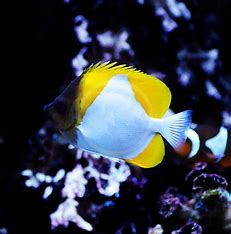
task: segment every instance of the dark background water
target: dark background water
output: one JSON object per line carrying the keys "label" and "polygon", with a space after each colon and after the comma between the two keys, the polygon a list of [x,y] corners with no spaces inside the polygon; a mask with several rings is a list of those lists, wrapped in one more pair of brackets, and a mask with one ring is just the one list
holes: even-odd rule
{"label": "dark background water", "polygon": [[[1,108],[0,137],[3,141],[0,146],[0,227],[7,227],[10,233],[52,233],[49,231],[50,223],[48,217],[55,204],[48,203],[41,198],[41,193],[36,190],[29,190],[25,187],[19,175],[26,161],[26,153],[28,149],[28,141],[43,125],[47,118],[43,111],[43,106],[53,99],[65,85],[69,83],[75,76],[71,61],[82,47],[81,42],[76,38],[73,19],[77,15],[84,15],[89,21],[89,31],[94,39],[97,34],[109,29],[116,32],[125,27],[129,33],[129,42],[135,52],[134,57],[123,53],[118,61],[134,65],[147,72],[152,68],[163,73],[167,76],[165,80],[171,89],[174,98],[171,107],[175,112],[188,108],[192,108],[195,114],[192,120],[197,123],[202,123],[212,116],[215,120],[221,124],[221,111],[226,110],[230,111],[230,90],[220,81],[221,77],[227,80],[230,85],[231,64],[230,55],[231,51],[230,40],[231,2],[227,0],[184,1],[193,16],[189,22],[180,18],[176,20],[179,28],[168,34],[164,35],[160,17],[156,16],[150,2],[146,0],[144,5],[138,4],[135,0],[121,1],[97,1],[90,0],[72,1],[69,5],[60,0],[33,0],[29,1],[10,1],[1,9],[5,14],[2,21],[6,29],[2,36],[7,39],[2,45],[6,51],[2,57],[7,66],[3,65],[1,84]],[[188,62],[195,75],[188,87],[179,86],[176,70],[179,63],[176,55],[182,48],[190,48],[191,52],[200,49],[207,51],[214,48],[218,49],[219,55],[214,73],[210,76],[198,67],[199,61]],[[222,96],[220,101],[206,95],[205,80],[212,80]],[[86,56],[89,62],[95,62],[103,58],[94,51],[95,43],[90,43],[88,52]],[[62,230],[59,233],[80,233],[74,229]],[[166,170],[165,177],[171,176]]]}

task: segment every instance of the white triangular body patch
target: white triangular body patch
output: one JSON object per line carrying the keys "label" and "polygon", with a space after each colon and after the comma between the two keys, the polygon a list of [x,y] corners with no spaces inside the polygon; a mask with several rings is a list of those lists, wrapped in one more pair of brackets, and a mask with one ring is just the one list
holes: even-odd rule
{"label": "white triangular body patch", "polygon": [[134,157],[143,151],[155,135],[151,128],[151,118],[146,113],[141,105],[136,99],[130,83],[126,75],[114,75],[109,81],[103,90],[89,107],[86,112],[82,120],[82,122],[77,128],[77,146],[86,151],[117,158],[130,159]]}

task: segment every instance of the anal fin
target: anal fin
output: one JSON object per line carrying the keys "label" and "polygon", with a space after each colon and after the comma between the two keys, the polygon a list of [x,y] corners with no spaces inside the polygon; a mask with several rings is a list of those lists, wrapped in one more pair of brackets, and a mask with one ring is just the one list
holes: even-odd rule
{"label": "anal fin", "polygon": [[163,159],[165,152],[164,143],[162,138],[161,135],[157,134],[153,137],[153,138],[149,144],[144,150],[144,151],[134,158],[126,161],[132,164],[139,166],[143,168],[150,168],[155,166],[159,164]]}

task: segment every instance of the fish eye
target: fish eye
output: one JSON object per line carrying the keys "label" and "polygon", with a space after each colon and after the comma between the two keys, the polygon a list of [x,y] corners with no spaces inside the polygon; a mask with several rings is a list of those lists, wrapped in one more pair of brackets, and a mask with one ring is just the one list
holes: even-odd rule
{"label": "fish eye", "polygon": [[60,114],[65,114],[67,110],[67,104],[62,100],[57,100],[54,104],[55,110]]}

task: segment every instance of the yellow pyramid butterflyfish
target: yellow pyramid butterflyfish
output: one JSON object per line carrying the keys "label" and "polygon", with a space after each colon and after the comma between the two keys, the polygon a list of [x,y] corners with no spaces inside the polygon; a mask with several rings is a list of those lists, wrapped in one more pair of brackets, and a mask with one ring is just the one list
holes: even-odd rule
{"label": "yellow pyramid butterflyfish", "polygon": [[128,162],[144,168],[149,168],[158,165],[163,159],[165,152],[163,137],[172,147],[176,148],[185,140],[186,136],[185,132],[189,127],[191,123],[191,111],[189,110],[178,113],[168,117],[163,117],[168,109],[171,101],[171,94],[169,89],[163,82],[156,78],[127,65],[119,65],[107,62],[93,65],[86,69],[80,77],[73,80],[69,86],[50,104],[44,108],[50,115],[61,132],[75,147],[87,152],[125,160]]}

